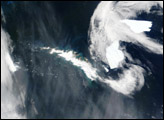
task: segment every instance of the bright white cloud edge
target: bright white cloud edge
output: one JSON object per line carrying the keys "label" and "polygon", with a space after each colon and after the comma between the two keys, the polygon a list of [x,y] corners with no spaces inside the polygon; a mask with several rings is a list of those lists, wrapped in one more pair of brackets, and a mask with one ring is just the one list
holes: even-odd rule
{"label": "bright white cloud edge", "polygon": [[8,34],[1,28],[1,118],[4,119],[23,119],[27,117],[18,114],[17,110],[17,106],[21,105],[22,103],[22,101],[20,97],[16,97],[13,92],[13,76],[15,71],[17,71],[18,67],[19,66],[15,65],[11,57],[9,52],[9,48],[10,38]]}
{"label": "bright white cloud edge", "polygon": [[[127,64],[125,61],[125,57],[129,59],[129,60],[133,62],[134,61],[130,54],[123,48],[120,45],[118,46],[119,41],[123,41],[132,43],[143,47],[146,51],[156,53],[154,54],[159,54],[163,55],[163,45],[156,42],[158,41],[155,40],[150,38],[145,35],[144,31],[149,31],[151,30],[152,22],[150,21],[134,20],[138,13],[142,11],[149,13],[152,6],[160,5],[160,6],[163,10],[163,6],[162,3],[164,2],[152,1],[121,1],[116,3],[115,1],[104,1],[99,4],[95,10],[90,22],[90,30],[89,32],[91,44],[90,47],[90,52],[92,56],[92,57],[95,61],[100,60],[104,62],[109,65],[112,69],[114,68],[121,67],[124,65],[122,64]],[[144,70],[140,66],[129,64],[131,67],[127,70],[123,68],[124,74],[120,75],[120,79],[116,81],[111,79],[107,80],[103,80],[108,84],[112,87],[112,88],[118,92],[125,94],[125,95],[132,94],[136,91],[141,89],[144,84]],[[161,10],[161,14],[163,15],[163,13]]]}

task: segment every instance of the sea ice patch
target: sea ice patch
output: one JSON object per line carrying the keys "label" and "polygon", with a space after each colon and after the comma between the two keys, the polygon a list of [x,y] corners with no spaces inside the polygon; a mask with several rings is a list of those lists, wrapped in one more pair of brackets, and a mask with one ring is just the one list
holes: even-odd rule
{"label": "sea ice patch", "polygon": [[127,20],[121,20],[121,22],[122,22],[129,26],[132,31],[136,33],[140,33],[145,31],[149,32],[150,31],[152,26],[152,22],[150,21],[135,20],[131,20],[125,19]]}
{"label": "sea ice patch", "polygon": [[124,60],[124,55],[122,51],[120,50],[119,49],[119,41],[117,41],[113,43],[108,47],[106,49],[106,56],[111,69],[119,67],[119,63]]}

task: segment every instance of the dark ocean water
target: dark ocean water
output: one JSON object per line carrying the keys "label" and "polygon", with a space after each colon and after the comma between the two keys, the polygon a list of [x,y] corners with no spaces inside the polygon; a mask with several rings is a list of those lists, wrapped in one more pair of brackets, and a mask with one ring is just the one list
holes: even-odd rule
{"label": "dark ocean water", "polygon": [[[163,55],[158,55],[146,52],[142,48],[130,43],[122,42],[123,45],[126,46],[127,51],[131,54],[133,58],[138,58],[143,63],[143,67],[148,71],[151,71],[151,74],[145,74],[145,84],[141,91],[137,92],[132,98],[127,97],[116,92],[102,83],[96,82],[90,82],[82,70],[54,54],[53,56],[44,51],[40,51],[38,47],[57,47],[64,50],[73,50],[92,61],[90,57],[89,48],[89,40],[88,35],[90,19],[95,9],[99,3],[98,1],[92,2],[85,1],[81,2],[56,2],[1,2],[1,10],[2,8],[6,19],[6,23],[1,22],[1,26],[8,32],[12,40],[12,45],[14,46],[12,56],[15,62],[20,62],[20,58],[26,69],[21,69],[27,73],[27,78],[25,78],[27,88],[25,98],[25,107],[19,106],[18,109],[19,113],[23,115],[26,114],[27,118],[152,118],[153,115],[157,118],[163,118]],[[144,13],[138,16],[138,19],[153,21],[152,31],[146,35],[159,40],[163,44],[163,35],[160,31],[163,25],[163,17]],[[13,86],[18,87],[23,83],[14,83]],[[22,70],[18,70],[15,74],[19,76]]]}

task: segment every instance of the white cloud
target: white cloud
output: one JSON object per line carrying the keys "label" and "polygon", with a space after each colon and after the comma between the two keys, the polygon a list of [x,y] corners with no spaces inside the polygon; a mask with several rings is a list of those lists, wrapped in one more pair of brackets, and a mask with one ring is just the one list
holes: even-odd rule
{"label": "white cloud", "polygon": [[[114,68],[122,66],[123,64],[127,64],[124,60],[126,56],[130,61],[134,61],[130,54],[124,50],[123,50],[121,46],[115,47],[117,46],[114,46],[115,43],[119,43],[119,41],[123,41],[132,43],[143,47],[143,49],[149,52],[153,52],[154,53],[163,55],[163,45],[159,43],[155,40],[148,37],[146,35],[143,31],[149,31],[151,30],[152,22],[150,21],[134,20],[137,15],[144,11],[148,13],[150,12],[152,6],[160,5],[160,6],[163,10],[163,2],[155,1],[122,1],[118,2],[112,1],[104,1],[99,4],[95,10],[90,22],[90,28],[89,34],[91,43],[90,48],[90,52],[94,60],[100,60],[104,62],[110,66],[112,68]],[[125,70],[123,67],[124,73],[121,75],[119,80],[111,80],[113,79],[105,80],[101,80],[108,84],[115,90],[126,95],[131,94],[136,90],[140,90],[142,87],[144,83],[143,71],[140,66],[135,66],[135,67],[129,64],[130,67],[129,70]],[[162,15],[163,15],[163,11],[160,11]]]}
{"label": "white cloud", "polygon": [[104,82],[110,85],[110,87],[114,89],[116,91],[120,93],[124,93],[123,94],[128,96],[133,94],[133,92],[137,90],[137,91],[141,90],[142,86],[143,88],[144,83],[144,79],[143,72],[144,70],[140,67],[133,65],[133,66],[128,69],[129,70],[124,70],[124,73],[119,76],[120,78],[118,80],[114,80],[106,79]]}
{"label": "white cloud", "polygon": [[9,46],[10,38],[8,34],[1,28],[1,116],[2,120],[4,117],[5,119],[10,118],[25,118],[25,116],[21,116],[21,115],[17,113],[17,106],[21,105],[22,104],[21,97],[16,97],[13,92],[13,85],[14,81],[13,79],[14,73],[17,69],[9,53]]}
{"label": "white cloud", "polygon": [[[129,26],[121,21],[131,21],[130,18],[136,16],[137,12],[141,10],[146,10],[148,13],[150,9],[150,6],[155,5],[158,3],[156,2],[118,2],[116,5],[115,3],[110,1],[111,2],[101,2],[96,9],[91,19],[90,25],[91,29],[90,34],[91,43],[90,50],[93,57],[95,59],[99,58],[103,60],[103,62],[108,63],[106,57],[105,52],[106,54],[106,48],[108,47],[114,42],[122,40],[123,41],[130,42],[134,43],[138,45],[141,45],[146,48],[145,50],[159,54],[163,54],[163,45],[162,45],[158,43],[154,40],[148,37],[143,33],[138,33],[137,35],[134,31],[134,26],[132,31]],[[151,25],[150,22],[145,22],[149,24],[145,25],[148,27]],[[124,16],[124,12],[128,14],[128,18]],[[142,25],[139,21],[140,24],[139,28],[141,28],[143,24]],[[126,10],[121,10],[125,7]],[[95,57],[93,54],[94,52],[96,55]],[[141,9],[141,6],[145,8]]]}
{"label": "white cloud", "polygon": [[[124,60],[126,56],[132,63],[134,61],[130,54],[124,49],[119,45],[119,41],[131,42],[138,45],[142,45],[147,51],[156,53],[157,54],[163,54],[163,46],[157,43],[153,40],[145,35],[142,31],[149,31],[152,24],[150,21],[140,21],[130,20],[131,17],[135,17],[137,13],[141,10],[145,10],[146,12],[150,11],[151,6],[155,5],[159,2],[118,2],[116,5],[115,2],[107,1],[109,2],[101,2],[96,9],[91,19],[91,27],[90,36],[91,42],[90,51],[93,59],[97,60],[97,59],[101,60],[107,64],[112,68],[122,67],[123,64],[127,64]],[[70,61],[73,65],[77,66],[82,69],[88,78],[92,80],[99,80],[107,84],[116,91],[123,94],[128,96],[132,95],[136,91],[140,91],[144,84],[144,70],[141,66],[133,65],[129,64],[129,69],[123,69],[123,73],[119,75],[119,79],[114,79],[110,77],[107,80],[98,75],[97,73],[99,70],[95,68],[88,62],[77,58],[75,53],[71,51],[66,51],[58,50],[54,48],[46,47],[42,47],[41,49],[49,50],[50,54],[56,53],[67,61]],[[133,25],[137,23],[139,30],[136,30],[136,26]],[[108,69],[104,66],[105,71],[109,73]],[[144,28],[143,26],[144,23]]]}
{"label": "white cloud", "polygon": [[17,71],[17,67],[18,68],[13,62],[10,55],[8,54],[10,53],[6,53],[5,59],[8,66],[11,72],[13,72]]}
{"label": "white cloud", "polygon": [[2,21],[6,23],[6,20],[2,9],[1,7],[1,11]]}

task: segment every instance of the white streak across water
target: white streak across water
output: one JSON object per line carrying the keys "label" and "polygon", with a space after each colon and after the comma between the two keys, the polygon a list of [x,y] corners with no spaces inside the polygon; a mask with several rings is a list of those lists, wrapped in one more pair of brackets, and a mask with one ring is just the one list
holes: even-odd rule
{"label": "white streak across water", "polygon": [[59,55],[59,56],[63,58],[67,61],[69,61],[74,65],[81,68],[85,73],[89,79],[94,80],[96,80],[98,77],[95,67],[94,69],[91,64],[89,62],[85,62],[88,60],[86,58],[86,61],[83,61],[77,58],[74,52],[70,51],[65,52],[61,50],[58,50],[54,48],[47,47],[43,47],[40,49],[45,50],[50,50],[49,54],[50,53],[51,54],[55,53]]}

